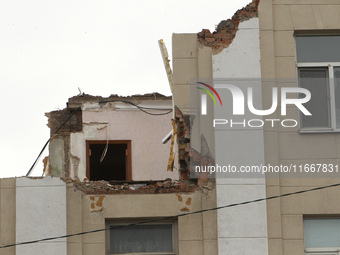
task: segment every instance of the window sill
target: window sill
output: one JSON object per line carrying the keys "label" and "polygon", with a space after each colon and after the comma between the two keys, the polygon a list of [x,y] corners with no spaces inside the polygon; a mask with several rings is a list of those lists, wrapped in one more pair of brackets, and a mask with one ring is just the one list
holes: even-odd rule
{"label": "window sill", "polygon": [[317,133],[340,133],[340,129],[301,129],[300,128],[299,133],[302,134]]}
{"label": "window sill", "polygon": [[338,249],[340,248],[306,248],[305,250],[305,254],[308,255],[338,255],[340,250]]}
{"label": "window sill", "polygon": [[[162,252],[146,252],[141,253],[109,253],[109,255],[176,255],[176,253],[170,252],[172,253]],[[326,255],[328,255],[327,253]]]}

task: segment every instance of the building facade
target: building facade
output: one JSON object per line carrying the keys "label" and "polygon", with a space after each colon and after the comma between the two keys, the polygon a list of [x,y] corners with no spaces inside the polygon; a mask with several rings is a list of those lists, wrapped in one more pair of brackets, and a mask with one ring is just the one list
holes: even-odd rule
{"label": "building facade", "polygon": [[[69,99],[65,109],[45,114],[49,117],[48,125],[51,130],[48,163],[45,167],[45,177],[27,177],[2,179],[0,183],[0,212],[1,246],[41,240],[35,243],[0,248],[0,254],[160,254],[217,254],[216,212],[208,212],[203,215],[189,213],[214,207],[216,203],[213,179],[200,184],[187,178],[181,179],[178,169],[178,158],[168,166],[171,152],[177,154],[173,141],[168,141],[174,115],[177,123],[185,122],[183,116],[173,114],[171,97],[155,94],[126,97],[111,96],[107,98],[80,95]],[[47,242],[40,239],[53,238]]]}
{"label": "building facade", "polygon": [[[64,110],[47,113],[51,135],[48,162],[44,178],[9,178],[0,180],[0,246],[60,236],[52,240],[0,248],[0,255],[26,254],[151,254],[210,255],[219,254],[300,255],[304,254],[325,255],[340,254],[340,187],[336,186],[237,206],[204,212],[198,211],[340,183],[337,169],[340,162],[339,109],[338,83],[340,67],[340,52],[337,48],[340,37],[340,1],[333,0],[254,0],[228,20],[222,20],[213,33],[205,29],[198,33],[188,34],[173,34],[172,50],[174,90],[173,99],[156,94],[124,98],[115,96],[105,98],[82,95],[71,98]],[[195,172],[195,167],[215,166],[216,164],[233,166],[238,169],[244,166],[252,167],[267,166],[293,168],[292,175],[281,171],[269,174],[229,176]],[[241,116],[228,115],[221,120],[218,103],[231,110],[235,105],[230,93],[219,93],[226,81],[242,85],[241,93],[252,99],[253,110],[249,109]],[[217,107],[204,90],[206,85],[214,86],[221,98],[211,92]],[[283,91],[290,91],[289,98],[278,97],[275,105],[275,95],[282,95]],[[304,99],[302,91],[310,91],[311,98]],[[268,110],[267,114],[258,116],[259,108]],[[301,105],[283,99],[304,101]],[[252,96],[246,88],[251,82]],[[303,109],[310,111],[312,115],[304,114]],[[205,109],[200,103],[206,100]],[[196,95],[200,101],[197,109]],[[216,117],[219,125],[215,130]]]}
{"label": "building facade", "polygon": [[[239,178],[216,178],[216,194],[218,206],[285,194],[327,185],[340,182],[338,176],[335,172],[339,162],[339,130],[337,126],[338,74],[340,55],[336,42],[340,39],[339,9],[340,1],[318,1],[262,0],[253,2],[237,12],[231,19],[222,21],[213,33],[204,29],[198,34],[173,34],[173,63],[175,87],[174,100],[176,105],[186,114],[190,115],[193,106],[188,99],[199,85],[197,81],[215,86],[224,104],[232,110],[235,106],[231,97],[224,94],[219,84],[233,80],[255,82],[253,101],[256,109],[270,109],[273,105],[273,88],[277,88],[277,93],[281,93],[283,88],[303,88],[311,91],[311,99],[304,106],[311,111],[312,116],[305,116],[296,105],[287,105],[286,116],[282,114],[281,98],[279,97],[277,110],[266,116],[256,116],[246,112],[242,119],[234,115],[236,124],[231,128],[231,115],[220,120],[219,130],[213,129],[214,114],[218,116],[217,108],[219,104],[216,96],[217,105],[214,112],[212,100],[208,98],[208,114],[200,117],[201,125],[195,131],[208,137],[217,162],[232,165],[238,169],[242,166],[290,166],[298,168],[298,173],[290,175],[281,174],[273,175],[264,175],[254,178],[244,175]],[[334,187],[317,191],[303,193],[238,207],[219,210],[217,214],[218,238],[218,254],[338,254],[340,244],[335,240],[339,234],[337,228],[340,210],[338,200],[340,188]],[[311,167],[324,166],[326,174],[315,172]],[[295,121],[298,125],[281,125],[286,119]],[[201,127],[204,121],[210,123],[210,131]],[[248,124],[248,119],[261,119],[264,124],[258,121]],[[197,148],[198,139],[191,141],[191,146]],[[300,99],[296,94],[290,94],[291,98]],[[244,96],[248,92],[243,90]]]}

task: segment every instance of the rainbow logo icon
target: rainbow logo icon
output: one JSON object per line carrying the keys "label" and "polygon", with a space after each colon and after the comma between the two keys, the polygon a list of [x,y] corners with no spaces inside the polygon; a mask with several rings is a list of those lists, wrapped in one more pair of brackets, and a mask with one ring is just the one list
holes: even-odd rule
{"label": "rainbow logo icon", "polygon": [[[220,97],[216,90],[211,86],[205,83],[199,82],[197,82],[197,83],[207,87],[209,89],[216,95],[222,107],[222,102]],[[198,87],[197,88],[201,90],[202,90],[208,94],[213,100],[215,105],[217,105],[216,101],[212,93],[208,90],[204,88]]]}

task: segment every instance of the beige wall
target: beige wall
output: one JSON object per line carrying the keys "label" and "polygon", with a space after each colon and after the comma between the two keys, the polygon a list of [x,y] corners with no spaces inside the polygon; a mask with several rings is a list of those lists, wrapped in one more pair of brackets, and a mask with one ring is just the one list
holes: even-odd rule
{"label": "beige wall", "polygon": [[[211,191],[196,190],[195,192],[190,192],[162,194],[111,194],[88,195],[76,189],[73,183],[68,183],[66,192],[67,204],[67,234],[72,234],[99,229],[106,228],[106,220],[140,219],[172,216],[214,207],[216,203],[216,196],[212,185],[210,187]],[[216,212],[206,212],[177,218],[177,247],[180,255],[212,255],[217,254],[217,237]],[[14,178],[0,179],[0,245],[16,244],[16,179]],[[107,244],[105,230],[100,232],[70,237],[67,240],[67,254],[78,255],[106,254],[106,246]],[[0,255],[15,255],[16,251],[15,247],[0,249]],[[187,211],[180,210],[187,206]],[[44,193],[43,186],[40,191]],[[54,222],[52,217],[49,221]]]}
{"label": "beige wall", "polygon": [[[175,105],[181,110],[184,115],[190,114],[190,85],[193,79],[212,79],[212,49],[208,47],[199,44],[197,40],[197,34],[173,34],[172,40],[173,60],[174,100]],[[195,235],[197,240],[190,241],[187,239],[190,235],[183,235],[186,239],[181,240],[182,236],[180,234],[180,242],[183,246],[180,249],[180,254],[207,254],[211,255],[218,254],[217,231],[217,211],[213,211],[193,216],[187,216],[191,225],[202,220],[201,226],[195,226],[199,228]],[[214,187],[207,195],[202,194],[202,200],[201,209],[216,208],[216,191]],[[199,137],[203,134],[209,145],[210,152],[214,154],[214,132],[205,132],[197,128],[193,132],[191,129],[191,137]],[[201,146],[201,139],[190,139],[190,146],[200,152]],[[185,230],[188,234],[192,231],[196,231],[190,226]],[[196,121],[200,121],[197,115],[191,124],[196,125]],[[207,122],[212,121],[214,114],[210,114],[207,118],[211,118]],[[209,109],[212,109],[212,105],[208,105]],[[179,221],[186,221],[185,217]],[[203,226],[203,232],[200,231]],[[197,241],[202,239],[203,242]]]}
{"label": "beige wall", "polygon": [[[16,240],[16,219],[15,221],[16,215],[16,206],[15,199],[16,201],[15,182],[15,178],[8,178],[4,179],[0,179],[0,245],[7,245],[14,244]],[[1,249],[0,250],[0,255],[15,255],[16,249],[15,247],[10,247]]]}
{"label": "beige wall", "polygon": [[[174,92],[174,104],[180,109],[184,115],[190,114],[190,84],[195,81],[192,79],[205,79],[209,83],[212,78],[212,48],[201,45],[197,39],[197,34],[173,34],[172,39],[172,47]],[[190,146],[198,151],[201,149],[201,141],[200,139],[202,133],[209,144],[209,148],[212,154],[214,154],[214,132],[207,132],[207,128],[204,129],[196,128],[192,130],[190,136],[198,139],[191,139]],[[213,119],[213,115],[211,114],[206,116],[204,121],[200,119],[199,113],[193,119],[193,125],[200,126],[207,125],[204,123],[212,123]],[[208,100],[208,111],[213,110],[212,102]]]}
{"label": "beige wall", "polygon": [[[215,200],[214,193],[210,193],[204,196],[200,190],[193,193],[151,194],[141,194],[135,195],[131,194],[113,195],[84,195],[81,191],[74,192],[73,184],[69,184],[67,193],[68,199],[68,217],[67,221],[68,227],[68,234],[105,228],[106,220],[140,219],[162,217],[177,215],[185,212],[181,210],[188,199],[191,198],[191,204],[187,206],[190,212],[208,208],[213,206]],[[177,218],[178,226],[178,231],[177,235],[178,243],[178,250],[180,255],[212,255],[217,254],[216,233],[216,217],[214,213],[205,213],[185,216]],[[68,238],[68,254],[76,255],[105,254],[106,240],[105,231]],[[96,203],[102,196],[102,206],[96,206],[95,210],[91,204]],[[102,212],[94,212],[99,209]]]}
{"label": "beige wall", "polygon": [[173,34],[172,41],[172,47],[173,51],[172,55],[173,61],[174,96],[175,104],[177,106],[185,113],[185,111],[190,109],[190,80],[200,78],[212,78],[212,48],[199,45],[197,38],[197,34]]}
{"label": "beige wall", "polygon": [[[302,0],[298,1],[288,0],[261,0],[259,10],[260,26],[262,78],[297,78],[295,50],[294,30],[329,29],[340,29],[340,2],[335,0]],[[304,255],[303,216],[313,214],[322,216],[340,213],[340,209],[336,200],[340,193],[340,188],[336,187],[330,189],[322,190],[269,201],[267,203],[269,246],[269,254]],[[265,152],[266,163],[276,165],[323,163],[340,164],[340,134],[335,133],[321,134],[299,134],[299,127],[288,129],[266,127],[264,132]],[[339,179],[309,178],[276,178],[267,180],[267,196],[277,195],[339,182]],[[268,82],[263,84],[264,107],[271,104],[271,97],[269,97],[272,86],[297,86],[289,83],[274,84]],[[298,113],[296,109],[290,108],[287,118],[298,119]]]}

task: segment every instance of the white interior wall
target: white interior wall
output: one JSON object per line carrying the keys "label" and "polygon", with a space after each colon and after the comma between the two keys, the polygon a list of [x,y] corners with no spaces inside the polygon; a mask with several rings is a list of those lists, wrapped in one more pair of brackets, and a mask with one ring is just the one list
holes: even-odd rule
{"label": "white interior wall", "polygon": [[[148,115],[134,108],[117,110],[101,108],[97,105],[87,105],[83,112],[83,132],[75,133],[71,133],[71,154],[79,158],[78,176],[81,181],[86,177],[86,140],[107,140],[107,123],[109,123],[109,140],[131,140],[132,172],[132,178],[134,181],[145,180],[163,180],[167,178],[178,179],[179,175],[175,167],[173,172],[166,171],[170,152],[170,147],[171,141],[162,145],[162,140],[169,132],[172,128],[171,120],[173,115],[172,113],[160,116]],[[169,107],[167,100],[166,102],[150,103],[147,107],[164,108],[164,104]],[[73,177],[75,172],[71,160],[71,177]]]}
{"label": "white interior wall", "polygon": [[[268,254],[266,202],[252,204],[219,210],[217,215],[218,225],[218,246],[219,254],[237,255],[242,254],[264,255]],[[260,53],[259,30],[259,21],[257,17],[250,20],[240,23],[238,31],[235,38],[230,46],[218,54],[213,56],[213,78],[255,78],[259,79],[261,76]],[[264,153],[263,128],[250,129],[246,128],[226,128],[215,133],[215,144],[218,149],[223,142],[224,152],[216,151],[216,161],[227,165],[229,164],[238,167],[242,165],[257,165],[264,164]],[[265,197],[265,178],[248,178],[247,177],[234,179],[228,178],[217,178],[217,206],[221,206]],[[257,99],[256,105],[262,105],[261,90]],[[226,102],[222,102],[228,104],[228,108],[232,109],[232,101]],[[259,115],[255,118],[259,119]]]}

